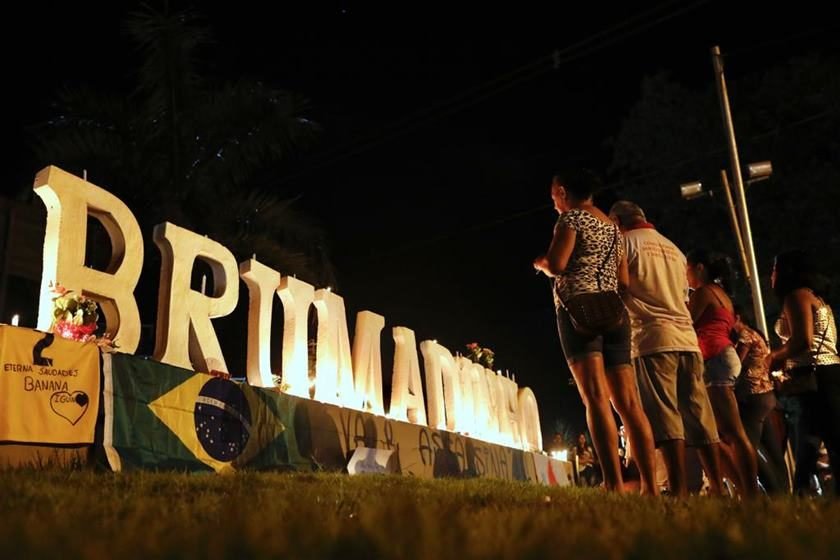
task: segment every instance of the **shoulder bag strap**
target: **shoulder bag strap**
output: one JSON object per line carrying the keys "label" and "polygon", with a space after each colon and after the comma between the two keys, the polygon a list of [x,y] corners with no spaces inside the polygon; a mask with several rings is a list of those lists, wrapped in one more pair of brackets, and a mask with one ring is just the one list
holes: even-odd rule
{"label": "shoulder bag strap", "polygon": [[614,226],[614,234],[612,243],[608,252],[604,258],[596,273],[596,280],[598,287],[599,293],[601,290],[601,276],[604,268],[609,259],[613,252],[617,242],[618,236],[618,231],[617,226]]}

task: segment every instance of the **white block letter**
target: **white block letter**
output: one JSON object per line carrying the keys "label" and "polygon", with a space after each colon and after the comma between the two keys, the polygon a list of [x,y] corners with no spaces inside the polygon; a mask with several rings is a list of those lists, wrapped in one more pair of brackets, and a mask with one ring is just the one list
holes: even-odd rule
{"label": "white block letter", "polygon": [[385,323],[384,317],[369,311],[361,311],[357,316],[356,326],[352,352],[357,404],[354,408],[371,412],[375,414],[384,415],[384,408],[382,390],[381,348],[380,335]]}
{"label": "white block letter", "polygon": [[[130,353],[136,351],[140,338],[140,318],[134,292],[143,265],[143,243],[139,226],[134,216],[124,203],[110,193],[56,167],[50,166],[38,172],[33,189],[47,207],[47,216],[38,322],[38,329],[45,331],[50,328],[53,316],[53,305],[50,284],[58,283],[66,288],[92,298],[100,304],[106,321],[106,332],[112,335],[120,351]],[[104,272],[85,267],[85,253],[87,233],[87,219],[89,215],[99,220],[109,236],[112,248],[110,263]]]}
{"label": "white block letter", "polygon": [[240,276],[245,282],[248,287],[249,295],[249,304],[247,354],[246,370],[248,383],[253,386],[264,387],[274,387],[271,365],[271,329],[273,301],[279,287],[281,277],[280,273],[260,263],[254,259],[250,259],[239,264]]}
{"label": "white block letter", "polygon": [[307,342],[308,328],[308,316],[309,308],[314,299],[314,286],[291,277],[282,277],[279,293],[284,309],[283,350],[282,356],[283,370],[282,375],[283,383],[288,386],[287,393],[301,397],[309,398],[308,346]]}
{"label": "white block letter", "polygon": [[459,378],[458,371],[455,361],[448,349],[433,341],[423,341],[420,346],[424,359],[425,372],[428,395],[428,407],[429,425],[434,428],[455,431],[457,424],[456,399],[455,393]]}
{"label": "white block letter", "polygon": [[500,408],[500,428],[503,438],[507,445],[520,446],[520,438],[518,420],[518,402],[517,397],[518,387],[514,381],[502,376],[498,376],[499,381],[502,394],[502,400]]}
{"label": "white block letter", "polygon": [[519,389],[518,393],[519,413],[519,424],[521,427],[521,437],[524,449],[528,451],[542,451],[542,438],[538,407],[535,396],[532,390],[528,387]]}
{"label": "white block letter", "polygon": [[355,406],[353,368],[345,306],[343,298],[327,289],[321,289],[314,293],[314,303],[318,317],[315,394],[314,398],[320,401],[340,405]]}
{"label": "white block letter", "polygon": [[[237,303],[239,286],[236,260],[232,253],[220,243],[165,221],[154,228],[154,240],[162,255],[156,343],[154,356],[157,360],[181,367],[206,371],[228,371],[211,319],[231,314]],[[199,257],[206,261],[210,267],[213,275],[214,294],[209,296],[190,289],[191,277],[195,261]]]}
{"label": "white block letter", "polygon": [[489,407],[489,431],[490,441],[500,443],[504,441],[503,432],[504,393],[501,382],[502,376],[498,375],[490,369],[485,369],[485,377],[484,379],[488,397]]}
{"label": "white block letter", "polygon": [[400,420],[407,420],[413,424],[426,425],[425,401],[420,373],[420,369],[414,331],[405,327],[394,327],[392,332],[395,343],[395,350],[392,383],[392,392],[389,413],[391,417]]}

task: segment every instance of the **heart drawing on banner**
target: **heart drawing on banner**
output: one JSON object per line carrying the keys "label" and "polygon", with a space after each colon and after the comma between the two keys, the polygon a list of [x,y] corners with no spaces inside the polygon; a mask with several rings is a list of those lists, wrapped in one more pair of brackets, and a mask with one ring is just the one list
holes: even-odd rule
{"label": "heart drawing on banner", "polygon": [[89,396],[84,392],[75,390],[72,394],[66,391],[60,391],[52,394],[50,398],[50,406],[55,413],[74,425],[83,417],[87,410],[89,405]]}

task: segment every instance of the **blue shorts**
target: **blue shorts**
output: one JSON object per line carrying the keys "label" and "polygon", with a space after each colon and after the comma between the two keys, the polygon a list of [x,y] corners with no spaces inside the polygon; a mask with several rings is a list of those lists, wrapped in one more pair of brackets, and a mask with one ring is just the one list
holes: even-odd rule
{"label": "blue shorts", "polygon": [[575,363],[590,354],[602,354],[605,368],[609,369],[621,366],[631,366],[630,345],[630,322],[626,312],[622,326],[601,335],[584,335],[575,330],[565,309],[558,305],[556,309],[558,330],[561,343],[566,358],[569,363]]}
{"label": "blue shorts", "polygon": [[704,378],[707,386],[734,386],[740,374],[742,366],[741,362],[737,353],[733,346],[728,346],[719,354],[705,361],[705,369]]}

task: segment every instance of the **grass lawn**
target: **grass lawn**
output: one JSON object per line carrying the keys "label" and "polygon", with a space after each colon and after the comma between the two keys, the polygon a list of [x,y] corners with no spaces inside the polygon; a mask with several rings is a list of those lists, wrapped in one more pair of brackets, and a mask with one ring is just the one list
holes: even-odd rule
{"label": "grass lawn", "polygon": [[484,480],[446,480],[424,481],[398,476],[350,477],[346,475],[243,473],[226,476],[139,472],[118,474],[77,471],[29,471],[0,471],[0,558],[365,558],[435,559],[494,558],[792,558],[840,558],[840,504],[827,500],[774,499],[747,503],[696,497],[686,501],[617,496],[593,489],[551,489],[534,485]]}

